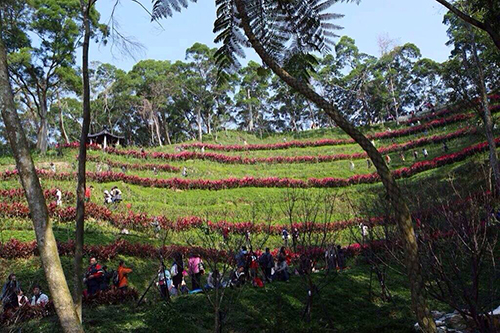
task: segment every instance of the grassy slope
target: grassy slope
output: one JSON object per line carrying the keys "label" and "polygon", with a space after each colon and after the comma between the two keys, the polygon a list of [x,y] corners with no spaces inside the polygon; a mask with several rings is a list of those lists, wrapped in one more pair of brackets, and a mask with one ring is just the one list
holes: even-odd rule
{"label": "grassy slope", "polygon": [[[391,274],[388,284],[395,297],[394,304],[367,300],[368,290],[369,268],[359,263],[350,262],[352,268],[336,277],[321,293],[321,297],[315,304],[312,323],[306,324],[300,319],[305,290],[298,277],[289,284],[277,283],[262,289],[244,288],[228,320],[228,330],[236,332],[328,331],[345,332],[409,332],[414,321],[409,306],[409,297],[405,278]],[[122,190],[126,202],[131,204],[133,210],[176,217],[191,215],[208,216],[213,220],[220,219],[239,221],[251,219],[252,206],[263,201],[272,208],[275,222],[285,221],[286,217],[281,210],[278,200],[286,190],[275,188],[247,188],[216,191],[176,191],[123,184],[119,183],[95,184],[93,201],[100,203],[102,190],[117,184]],[[213,320],[206,300],[202,295],[178,297],[171,307],[160,304],[154,292],[146,305],[137,310],[131,305],[85,308],[85,325],[88,332],[119,330],[124,331],[162,332],[170,331],[177,324],[182,332],[211,331]],[[364,160],[355,161],[356,169],[351,172],[346,161],[314,164],[228,165],[198,160],[185,162],[166,162],[176,166],[192,165],[192,177],[212,179],[252,175],[260,177],[273,176],[297,178],[322,177],[348,177],[356,173],[373,172],[367,169]],[[471,187],[477,185],[473,180],[487,155],[482,154],[462,162],[425,172],[399,182],[405,190],[425,193],[434,181],[441,181],[454,176],[457,181],[468,182]],[[11,271],[16,271],[26,287],[36,281],[44,281],[39,257],[26,260],[0,260],[0,277],[4,278]],[[250,157],[312,155],[359,152],[357,145],[264,151],[223,153]],[[15,238],[25,241],[35,239],[29,220],[1,218],[0,241]],[[130,284],[142,292],[153,275],[158,263],[137,258],[121,257],[134,267]],[[118,230],[105,222],[89,220],[86,226],[86,244],[105,244],[117,239]],[[249,143],[265,143],[282,142],[282,138],[292,139],[291,134],[273,135],[261,139],[245,133],[229,131],[218,136],[218,142],[230,144],[242,143],[246,139]],[[376,197],[384,188],[379,184],[325,190],[346,194],[355,201]],[[43,158],[36,155],[35,160],[41,166],[52,161],[58,162],[59,170],[70,169],[77,150],[66,150],[63,158],[51,154]],[[23,328],[28,332],[56,332],[58,327],[55,316],[26,323]],[[317,139],[325,137],[346,137],[337,129],[309,131],[297,134],[296,139]],[[456,151],[483,139],[478,135],[449,141],[450,151]],[[63,242],[74,237],[71,224],[60,225],[55,224],[56,237]],[[150,232],[134,232],[125,237],[128,241],[157,243]],[[44,188],[56,187],[74,192],[74,183],[43,180]],[[407,152],[407,162],[400,161],[398,154],[393,153],[391,169],[410,165],[414,162]],[[162,163],[157,161],[111,156],[113,160],[134,163]],[[171,236],[170,243],[184,244],[190,232]],[[429,158],[441,155],[441,145],[428,145]],[[352,217],[340,203],[335,218],[342,219]],[[428,134],[444,134],[465,124],[455,124]],[[17,179],[1,182],[0,188],[20,187]],[[71,258],[62,257],[64,268],[68,275],[72,272]],[[13,166],[12,158],[0,157],[0,163],[5,169]],[[148,171],[129,171],[136,175],[154,177],[153,173]],[[394,139],[398,143],[422,136],[418,135]],[[269,240],[269,245],[276,246],[281,242],[277,236]],[[312,195],[324,190],[307,188],[306,192]],[[391,144],[392,140],[379,140],[377,146]],[[154,150],[173,152],[173,146]],[[160,173],[160,177],[174,177],[172,173]],[[119,257],[107,265],[115,268]],[[372,132],[384,130],[379,126],[368,130]],[[103,155],[99,151],[90,153],[94,155]],[[346,236],[341,243],[349,243]],[[432,308],[442,308],[438,303]],[[93,170],[93,162],[88,169]]]}

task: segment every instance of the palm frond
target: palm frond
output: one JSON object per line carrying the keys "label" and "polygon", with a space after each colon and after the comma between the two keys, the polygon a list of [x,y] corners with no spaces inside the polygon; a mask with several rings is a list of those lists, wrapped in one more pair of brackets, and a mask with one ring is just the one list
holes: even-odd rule
{"label": "palm frond", "polygon": [[[188,7],[188,0],[152,0],[153,4],[153,8],[151,13],[152,15],[151,20],[157,20],[163,18],[172,17],[174,12],[180,12],[184,8]],[[193,2],[197,2],[197,0],[190,0]]]}

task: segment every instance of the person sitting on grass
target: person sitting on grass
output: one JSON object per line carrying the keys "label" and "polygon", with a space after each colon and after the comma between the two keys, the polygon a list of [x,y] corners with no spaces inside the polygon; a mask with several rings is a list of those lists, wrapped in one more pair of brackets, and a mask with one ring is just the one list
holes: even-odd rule
{"label": "person sitting on grass", "polygon": [[27,304],[29,305],[30,303],[29,299],[26,297],[21,289],[19,289],[17,295],[18,303],[21,307]]}
{"label": "person sitting on grass", "polygon": [[244,284],[246,276],[244,271],[244,267],[238,267],[236,271],[233,271],[230,275],[230,286],[233,287],[238,287]]}
{"label": "person sitting on grass", "polygon": [[128,276],[132,271],[132,269],[130,268],[125,267],[124,262],[123,260],[120,260],[119,265],[117,270],[118,274],[118,289],[121,290],[127,290],[128,288]]}
{"label": "person sitting on grass", "polygon": [[103,194],[104,196],[104,203],[105,205],[110,204],[112,203],[112,199],[111,195],[108,190],[104,190]]}
{"label": "person sitting on grass", "polygon": [[119,187],[115,186],[111,189],[110,195],[111,194],[113,204],[114,203],[120,203],[122,200],[122,192],[117,188]]}
{"label": "person sitting on grass", "polygon": [[43,293],[42,293],[41,289],[39,285],[35,285],[33,288],[33,296],[31,301],[31,305],[33,306],[37,305],[38,306],[42,306],[46,305],[49,301],[49,299],[47,295]]}
{"label": "person sitting on grass", "polygon": [[222,283],[220,274],[218,270],[214,270],[214,271],[209,273],[207,278],[207,282],[205,286],[205,289],[215,289],[216,287],[220,288],[224,286],[224,284]]}
{"label": "person sitting on grass", "polygon": [[97,262],[96,258],[92,257],[90,260],[90,265],[87,269],[86,275],[84,281],[87,286],[87,294],[92,295],[98,292],[100,288],[103,275],[103,271],[101,266]]}

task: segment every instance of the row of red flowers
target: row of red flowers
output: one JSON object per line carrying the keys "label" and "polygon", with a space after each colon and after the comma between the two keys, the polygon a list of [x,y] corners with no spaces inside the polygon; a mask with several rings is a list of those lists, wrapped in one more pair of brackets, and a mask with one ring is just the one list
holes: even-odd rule
{"label": "row of red flowers", "polygon": [[[12,198],[14,199],[23,198],[25,195],[24,189],[20,188],[15,188],[17,189],[0,189],[0,197],[3,198]],[[45,198],[53,200],[56,200],[56,195],[57,189],[53,188],[53,189],[44,190],[44,194]],[[61,191],[62,195],[62,199],[67,200],[73,199],[76,195],[72,192],[66,191]]]}
{"label": "row of red flowers", "polygon": [[[286,224],[278,224],[270,225],[262,223],[217,221],[207,221],[206,224],[202,218],[195,216],[184,217],[172,220],[163,215],[155,216],[144,213],[137,213],[130,210],[126,213],[120,213],[114,212],[105,206],[98,205],[94,203],[86,203],[85,208],[85,214],[86,218],[92,217],[97,220],[106,221],[119,228],[125,228],[140,229],[151,228],[157,223],[160,228],[176,232],[184,231],[205,226],[213,232],[217,232],[223,235],[234,234],[238,234],[243,235],[247,233],[255,234],[260,233],[266,233],[270,235],[280,235],[283,229],[291,230],[295,228],[301,233],[309,233],[336,232],[362,223],[371,226],[380,225],[386,221],[382,218],[360,219],[356,219],[323,223],[313,223],[313,222]],[[30,212],[28,205],[18,202],[12,203],[6,202],[0,202],[0,215],[7,217],[29,218]],[[76,211],[75,206],[59,207],[53,202],[48,205],[49,216],[56,219],[61,222],[71,222],[75,220],[76,216]]]}
{"label": "row of red flowers", "polygon": [[[84,245],[84,256],[95,257],[100,260],[109,260],[121,255],[143,258],[157,258],[160,252],[165,258],[176,252],[187,255],[193,252],[197,253],[203,258],[215,258],[222,261],[234,261],[235,252],[229,252],[222,250],[193,246],[171,245],[159,247],[150,244],[136,243],[132,243],[122,239],[106,245]],[[25,258],[29,258],[39,254],[36,241],[28,242],[21,242],[15,239],[12,239],[4,243],[0,243],[0,258],[8,259]],[[287,255],[292,260],[297,259],[303,254],[313,257],[319,258],[324,257],[325,249],[316,247],[312,248],[298,248],[297,252],[287,251]],[[59,255],[70,256],[74,255],[75,245],[73,240],[66,242],[57,242]],[[348,255],[356,255],[369,246],[356,243],[346,246],[344,249]],[[275,249],[270,252],[274,255],[278,254],[279,249]],[[256,251],[257,256],[262,252]],[[379,241],[381,246],[383,241]]]}
{"label": "row of red flowers", "polygon": [[125,163],[121,162],[113,161],[109,159],[104,160],[100,157],[87,155],[87,161],[102,162],[113,167],[117,167],[121,168],[125,167],[128,170],[154,170],[155,167],[158,171],[173,172],[179,172],[181,168],[173,166],[166,164],[155,164]]}
{"label": "row of red flowers", "polygon": [[[366,152],[362,152],[350,154],[340,154],[309,156],[276,156],[256,158],[252,158],[235,155],[227,155],[218,153],[206,152],[205,153],[190,151],[186,151],[179,153],[168,153],[156,152],[150,153],[131,150],[126,151],[110,148],[107,153],[132,156],[138,158],[145,158],[162,159],[171,161],[186,160],[207,160],[227,164],[251,164],[266,163],[270,164],[283,163],[311,163],[330,162],[340,160],[358,159],[367,158]],[[453,132],[441,135],[436,135],[429,137],[425,137],[399,144],[392,144],[378,149],[382,154],[403,150],[410,149],[432,143],[437,143],[476,133],[478,129],[469,127],[464,127]],[[158,169],[163,167],[163,164],[131,164],[112,162],[116,165],[133,166],[131,168],[152,170],[154,166]],[[89,156],[87,160],[94,161],[100,161],[99,157]],[[166,163],[166,167],[173,168]]]}
{"label": "row of red flowers", "polygon": [[[87,179],[98,182],[105,182],[122,181],[126,183],[148,187],[166,188],[187,190],[194,189],[218,190],[247,187],[272,187],[285,188],[289,187],[298,188],[324,188],[343,187],[351,185],[377,183],[380,179],[378,173],[364,174],[357,175],[347,178],[310,178],[306,180],[276,177],[258,178],[253,177],[231,178],[217,180],[172,178],[166,179],[140,177],[121,173],[107,172],[96,173],[94,172],[87,172]],[[482,142],[465,148],[458,152],[437,157],[431,160],[427,160],[414,163],[412,166],[398,169],[393,171],[393,176],[397,179],[410,177],[418,173],[461,161],[468,157],[487,150],[487,142]],[[57,180],[71,180],[75,178],[75,173],[55,173],[44,170],[37,170],[39,176]],[[5,180],[17,176],[17,170],[0,173],[0,179]],[[500,142],[499,137],[495,141]]]}
{"label": "row of red flowers", "polygon": [[[270,144],[229,145],[211,144],[198,142],[180,145],[185,149],[196,148],[200,149],[204,147],[206,149],[224,151],[269,150],[293,148],[314,147],[346,144],[350,143],[354,143],[354,139],[322,139],[315,141],[293,141]],[[475,116],[472,112],[468,114],[460,114],[451,116],[446,118],[433,120],[427,123],[416,126],[395,130],[389,130],[372,134],[367,136],[370,139],[381,139],[394,138],[422,132],[428,129],[439,127],[473,118]],[[492,111],[500,111],[500,105],[491,106]]]}

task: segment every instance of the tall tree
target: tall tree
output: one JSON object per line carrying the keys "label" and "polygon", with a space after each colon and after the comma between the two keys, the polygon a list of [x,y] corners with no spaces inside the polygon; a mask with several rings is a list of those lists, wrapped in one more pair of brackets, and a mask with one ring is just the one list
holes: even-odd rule
{"label": "tall tree", "polygon": [[469,102],[469,106],[477,111],[483,122],[484,131],[489,147],[489,153],[490,166],[492,170],[495,188],[497,193],[500,193],[500,172],[495,140],[493,132],[493,121],[490,109],[488,95],[491,91],[488,87],[494,86],[498,83],[496,79],[500,73],[499,67],[485,64],[491,64],[500,63],[500,52],[492,51],[493,47],[490,41],[483,32],[478,29],[472,27],[467,23],[462,21],[452,14],[445,15],[445,23],[449,25],[448,34],[450,38],[448,44],[455,46],[451,56],[455,59],[455,65],[460,58],[461,68],[456,72],[457,67],[453,66],[453,60],[447,67],[449,70],[446,75],[447,81],[449,85],[454,91],[459,93],[461,99]]}
{"label": "tall tree", "polygon": [[[73,297],[75,304],[75,309],[80,319],[82,319],[82,297],[83,285],[82,276],[84,233],[85,208],[86,172],[86,144],[89,131],[91,118],[90,99],[89,60],[89,55],[90,39],[99,35],[91,29],[98,25],[99,16],[94,6],[97,0],[79,0],[81,21],[83,29],[82,64],[83,92],[82,96],[83,104],[82,117],[83,119],[79,145],[77,187],[76,192],[77,196],[76,203],[76,221],[75,244],[74,271],[74,290]],[[107,31],[103,25],[99,26],[105,37]]]}
{"label": "tall tree", "polygon": [[240,78],[239,89],[235,96],[235,107],[238,111],[236,120],[240,128],[253,132],[256,127],[257,123],[261,123],[268,111],[266,102],[269,97],[270,80],[271,76],[269,71],[263,70],[260,65],[253,61],[250,61],[247,66],[241,69],[239,73]]}
{"label": "tall tree", "polygon": [[2,19],[3,12],[0,11],[0,30],[2,34],[0,41],[0,107],[8,138],[16,161],[16,165],[30,210],[42,263],[57,314],[64,332],[84,332],[75,311],[74,306],[62,267],[59,256],[56,241],[52,229],[44,196],[29,149],[27,141],[14,103],[7,63],[7,53],[3,43],[4,26],[2,24]]}
{"label": "tall tree", "polygon": [[482,19],[479,19],[469,12],[462,10],[461,6],[464,2],[461,0],[454,1],[440,0],[435,0],[444,6],[460,19],[488,33],[494,43],[500,52],[500,4],[498,1],[490,0],[477,0],[467,1],[470,10],[474,13],[483,13]]}
{"label": "tall tree", "polygon": [[[336,36],[331,29],[338,27],[327,21],[340,15],[323,13],[335,2],[329,1],[260,1],[226,0],[216,2],[218,8],[214,31],[219,32],[216,40],[224,42],[218,52],[218,63],[224,69],[229,71],[238,66],[237,56],[243,54],[243,46],[249,43],[268,67],[289,85],[323,110],[334,120],[336,124],[350,136],[366,151],[376,167],[394,210],[404,246],[412,299],[412,305],[421,328],[426,332],[436,332],[436,326],[427,305],[420,267],[417,244],[410,212],[399,187],[380,154],[367,138],[341,115],[337,108],[312,89],[307,79],[315,60],[309,52],[316,51],[327,52],[332,41],[328,37]],[[180,11],[177,1],[169,0],[156,0],[152,17],[164,17],[172,15],[172,9]],[[290,60],[301,66],[294,71],[294,77],[282,66],[290,64]]]}

